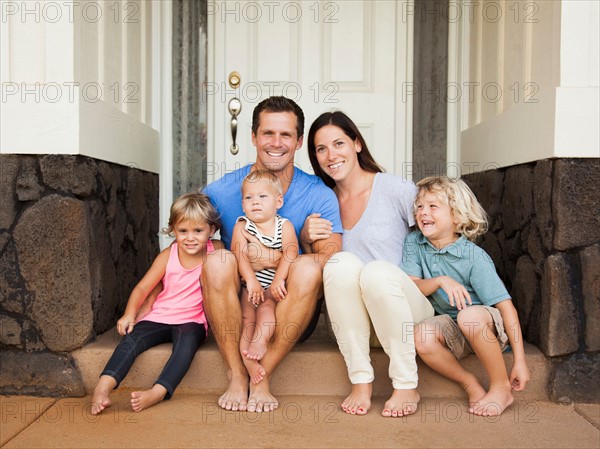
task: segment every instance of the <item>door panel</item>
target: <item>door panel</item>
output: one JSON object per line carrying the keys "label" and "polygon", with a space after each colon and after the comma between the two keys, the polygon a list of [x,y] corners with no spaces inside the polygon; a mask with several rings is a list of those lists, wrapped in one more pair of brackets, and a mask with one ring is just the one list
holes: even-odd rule
{"label": "door panel", "polygon": [[[223,3],[214,3],[209,14],[209,35],[214,38],[209,50],[209,81],[204,95],[209,104],[209,113],[213,120],[209,127],[209,181],[256,159],[251,140],[252,111],[258,102],[271,95],[285,95],[295,100],[303,108],[306,118],[305,137],[313,120],[322,112],[339,109],[345,112],[357,123],[377,161],[390,172],[399,172],[411,149],[406,147],[407,137],[407,111],[413,104],[401,99],[400,90],[412,72],[412,62],[398,61],[398,57],[407,58],[409,44],[406,21],[400,19],[399,6],[393,1],[291,2],[287,3],[243,1],[224,9]],[[229,151],[232,141],[228,103],[235,96],[242,101],[242,110],[238,117],[237,142],[241,151],[235,156]],[[312,173],[305,143],[295,159],[300,168]],[[241,86],[234,91],[225,82],[232,71],[241,73]],[[410,70],[397,70],[407,66]]]}

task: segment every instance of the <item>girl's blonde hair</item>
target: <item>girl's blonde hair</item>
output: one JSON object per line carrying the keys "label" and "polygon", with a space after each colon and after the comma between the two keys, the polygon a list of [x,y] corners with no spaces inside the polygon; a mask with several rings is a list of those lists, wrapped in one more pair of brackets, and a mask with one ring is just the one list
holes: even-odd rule
{"label": "girl's blonde hair", "polygon": [[415,216],[417,203],[423,192],[428,192],[433,194],[450,207],[453,215],[458,221],[455,232],[463,235],[469,240],[473,241],[479,236],[484,234],[488,228],[487,214],[480,204],[471,190],[465,182],[458,178],[450,178],[446,176],[440,176],[436,177],[428,177],[421,180],[416,184],[419,188],[419,192],[415,200],[414,209]]}
{"label": "girl's blonde hair", "polygon": [[215,227],[215,231],[221,227],[220,218],[218,213],[211,203],[207,195],[200,193],[189,193],[181,196],[175,200],[170,209],[170,214],[168,226],[163,228],[162,232],[170,236],[174,236],[174,228],[176,224],[183,220],[198,221],[204,221],[209,225]]}
{"label": "girl's blonde hair", "polygon": [[265,179],[271,182],[279,195],[283,195],[283,189],[281,183],[275,174],[267,170],[259,169],[250,172],[244,179],[241,187],[243,191],[245,183],[251,183],[256,182],[262,179]]}

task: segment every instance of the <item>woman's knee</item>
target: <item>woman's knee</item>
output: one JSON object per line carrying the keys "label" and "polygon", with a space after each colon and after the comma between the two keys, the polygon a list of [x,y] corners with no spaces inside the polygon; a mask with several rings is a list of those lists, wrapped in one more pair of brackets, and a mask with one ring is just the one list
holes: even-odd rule
{"label": "woman's knee", "polygon": [[347,279],[352,276],[358,276],[363,266],[363,264],[357,256],[349,252],[340,252],[333,255],[324,266],[323,273],[323,279],[331,279],[338,278]]}
{"label": "woman's knee", "polygon": [[382,261],[373,261],[366,264],[361,271],[359,280],[361,289],[366,290],[373,287],[378,288],[387,288],[397,281],[399,268],[390,262]]}

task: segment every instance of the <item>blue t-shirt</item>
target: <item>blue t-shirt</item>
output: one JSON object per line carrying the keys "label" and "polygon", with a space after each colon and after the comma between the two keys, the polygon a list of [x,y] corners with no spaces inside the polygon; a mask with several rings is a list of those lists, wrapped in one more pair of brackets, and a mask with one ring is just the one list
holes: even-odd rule
{"label": "blue t-shirt", "polygon": [[[298,237],[307,217],[314,213],[320,213],[321,217],[331,221],[334,233],[343,233],[338,202],[333,191],[324,184],[320,178],[295,168],[293,178],[289,187],[284,196],[284,205],[278,210],[278,214],[288,219],[293,225]],[[230,249],[232,233],[238,217],[243,216],[241,186],[243,180],[250,172],[253,164],[249,164],[235,171],[228,173],[205,187],[204,191],[209,197],[211,202],[221,216],[222,226],[220,233],[226,248]]]}
{"label": "blue t-shirt", "polygon": [[[405,241],[403,257],[401,267],[406,274],[424,279],[428,279],[440,276],[447,276],[463,285],[471,297],[472,305],[481,305],[492,306],[510,297],[503,283],[497,274],[493,261],[483,249],[462,236],[455,242],[439,250],[432,245],[419,230],[408,235]],[[450,306],[448,296],[441,288],[428,297],[438,315],[447,314],[455,320],[459,310],[454,306]]]}

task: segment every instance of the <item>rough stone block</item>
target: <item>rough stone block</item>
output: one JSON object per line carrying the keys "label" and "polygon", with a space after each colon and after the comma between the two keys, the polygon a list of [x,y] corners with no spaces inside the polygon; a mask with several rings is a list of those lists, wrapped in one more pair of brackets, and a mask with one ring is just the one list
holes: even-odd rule
{"label": "rough stone block", "polygon": [[561,402],[600,403],[600,353],[583,353],[581,354],[576,354],[558,363],[554,378],[550,382],[552,399]]}
{"label": "rough stone block", "polygon": [[19,169],[19,160],[17,156],[7,155],[0,155],[0,197],[3,205],[0,208],[0,229],[10,229],[16,217],[16,209],[15,184]]}
{"label": "rough stone block", "polygon": [[22,347],[21,333],[22,335],[21,326],[17,320],[11,317],[3,315],[0,315],[0,343],[9,346]]}
{"label": "rough stone block", "polygon": [[65,356],[49,353],[28,353],[13,351],[1,351],[0,356],[2,360],[0,367],[0,394],[6,395],[11,394],[22,394],[46,396],[75,397],[83,397],[85,393],[83,382],[80,374],[76,367],[74,360],[69,356]]}
{"label": "rough stone block", "polygon": [[539,280],[536,274],[536,268],[534,263],[529,256],[524,255],[518,259],[516,267],[516,276],[511,294],[514,304],[518,312],[521,327],[526,330],[529,324],[530,316],[534,304],[540,300],[540,289]]}
{"label": "rough stone block", "polygon": [[9,242],[0,256],[0,303],[2,308],[7,311],[22,314],[25,310],[25,305],[23,300],[22,287],[24,283],[17,271],[17,263],[16,250],[13,243]]}
{"label": "rough stone block", "polygon": [[533,197],[535,217],[535,222],[539,231],[541,241],[546,252],[552,249],[554,230],[554,225],[552,211],[553,161],[549,160],[543,160],[537,162],[533,171],[533,178],[535,187],[533,190]]}
{"label": "rough stone block", "polygon": [[487,170],[489,171],[480,172],[465,176],[464,179],[475,194],[478,200],[489,216],[490,222],[490,230],[497,231],[502,227],[502,198],[504,190],[504,170]]}
{"label": "rough stone block", "polygon": [[526,251],[529,255],[535,264],[537,274],[541,275],[542,271],[542,267],[546,256],[544,252],[541,236],[537,227],[535,223],[531,223],[529,227],[529,231],[526,242]]}
{"label": "rough stone block", "polygon": [[550,255],[544,264],[544,268],[542,280],[542,296],[540,341],[542,351],[548,356],[558,356],[576,352],[579,346],[578,342],[581,330],[576,311],[575,303],[577,299],[571,288],[570,279],[570,271],[571,262],[566,254]]}
{"label": "rough stone block", "polygon": [[82,158],[75,156],[53,155],[40,157],[40,167],[45,184],[58,191],[71,193],[83,197],[91,196],[97,189],[97,179],[98,171],[96,162],[90,158]]}
{"label": "rough stone block", "polygon": [[506,170],[504,185],[504,192],[502,200],[502,218],[504,233],[509,237],[524,227],[530,220],[532,216],[533,206],[533,166],[529,164],[512,167]]}
{"label": "rough stone block", "polygon": [[554,183],[552,191],[553,215],[556,225],[554,237],[554,247],[559,250],[564,251],[574,248],[593,244],[600,241],[600,215],[599,211],[600,199],[600,159],[560,159],[555,162]]}
{"label": "rough stone block", "polygon": [[48,348],[54,351],[69,351],[82,346],[91,336],[93,325],[93,316],[91,304],[91,291],[89,250],[90,242],[90,226],[84,203],[78,200],[57,195],[49,195],[38,202],[23,213],[14,231],[14,238],[18,254],[20,271],[27,284],[28,288],[35,296],[30,316],[40,330],[44,342]]}
{"label": "rough stone block", "polygon": [[586,348],[591,351],[596,351],[600,350],[600,243],[586,248],[580,252],[581,267],[582,273],[582,290],[584,303],[585,319],[585,336]]}
{"label": "rough stone block", "polygon": [[37,171],[38,167],[37,159],[31,157],[27,157],[22,160],[20,171],[16,181],[16,193],[19,201],[33,201],[39,199],[44,189],[40,182]]}

